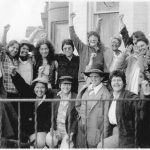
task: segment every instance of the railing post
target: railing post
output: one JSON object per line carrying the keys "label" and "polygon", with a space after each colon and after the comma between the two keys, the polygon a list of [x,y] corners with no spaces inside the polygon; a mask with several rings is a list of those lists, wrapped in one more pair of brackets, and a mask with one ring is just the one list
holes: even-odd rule
{"label": "railing post", "polygon": [[20,136],[21,132],[20,131],[21,123],[20,118],[21,120],[20,109],[20,102],[18,102],[18,148],[22,147],[20,145]]}
{"label": "railing post", "polygon": [[86,106],[85,111],[85,144],[87,147],[88,148],[87,134],[87,124],[88,120],[87,115],[87,99],[85,102],[85,108]]}
{"label": "railing post", "polygon": [[51,121],[51,125],[52,123],[51,128],[52,134],[51,132],[52,138],[52,148],[54,148],[54,102],[52,100],[51,105],[52,114]]}
{"label": "railing post", "polygon": [[2,148],[2,102],[0,102],[0,148]]}
{"label": "railing post", "polygon": [[35,103],[35,115],[34,119],[35,125],[35,148],[37,148],[37,104],[39,103],[35,102],[34,105]]}
{"label": "railing post", "polygon": [[102,138],[101,137],[102,143],[102,148],[104,148],[104,118],[105,120],[104,113],[104,102],[105,101],[101,100],[102,104],[102,110],[103,122],[103,131],[101,136]]}

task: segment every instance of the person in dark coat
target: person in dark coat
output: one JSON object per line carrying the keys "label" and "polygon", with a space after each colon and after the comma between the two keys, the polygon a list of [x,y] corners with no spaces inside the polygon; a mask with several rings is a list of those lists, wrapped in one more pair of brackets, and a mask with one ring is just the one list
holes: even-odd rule
{"label": "person in dark coat", "polygon": [[[141,113],[143,110],[143,102],[141,101],[139,96],[127,90],[125,90],[126,82],[125,72],[118,70],[114,70],[110,76],[110,80],[112,89],[113,90],[112,95],[111,97],[113,101],[111,101],[108,113],[108,116],[107,127],[105,135],[104,143],[104,147],[107,148],[135,148],[140,146],[139,139],[140,139],[139,135],[141,135],[141,130],[140,128],[142,127],[140,121],[141,123]],[[98,147],[102,147],[102,142],[100,142],[98,146]],[[144,95],[147,96],[147,95],[144,91]]]}
{"label": "person in dark coat", "polygon": [[45,146],[45,140],[46,134],[49,130],[51,126],[51,102],[46,101],[44,100],[49,99],[53,97],[51,91],[48,91],[48,83],[47,79],[43,77],[39,77],[34,80],[33,81],[31,86],[28,85],[25,81],[20,75],[21,74],[17,73],[15,69],[13,69],[11,74],[12,80],[15,86],[19,92],[21,96],[21,98],[33,98],[38,100],[34,102],[33,101],[29,102],[20,102],[20,106],[21,122],[20,120],[21,126],[21,133],[22,131],[25,135],[23,139],[22,137],[22,140],[27,142],[29,138],[32,141],[36,140],[35,139],[35,114],[35,105],[37,109],[37,111],[36,109],[37,115],[37,146],[41,148]]}
{"label": "person in dark coat", "polygon": [[64,40],[63,40],[61,48],[63,52],[63,54],[55,54],[55,59],[57,60],[58,64],[58,79],[62,76],[66,75],[74,77],[73,78],[72,91],[76,93],[78,92],[78,78],[79,62],[79,56],[75,55],[74,52],[74,45],[72,40],[70,39],[66,39]]}
{"label": "person in dark coat", "polygon": [[[71,91],[73,78],[70,76],[61,76],[59,79],[60,92],[56,92],[54,97],[57,99],[62,99],[59,101],[55,101],[53,104],[53,122],[54,124],[52,126],[53,130],[57,132],[54,133],[56,133],[58,138],[58,142],[57,146],[60,146],[61,142],[65,136],[66,134],[72,136],[70,140],[72,141],[74,146],[72,147],[75,147],[75,141],[77,126],[77,122],[78,114],[75,108],[75,101],[71,101],[71,100],[76,99],[76,94],[72,92]],[[48,140],[47,145],[51,145]],[[50,139],[50,137],[47,137],[47,139]],[[51,134],[47,135],[50,136],[50,135]],[[68,100],[70,101],[66,101],[67,100]]]}

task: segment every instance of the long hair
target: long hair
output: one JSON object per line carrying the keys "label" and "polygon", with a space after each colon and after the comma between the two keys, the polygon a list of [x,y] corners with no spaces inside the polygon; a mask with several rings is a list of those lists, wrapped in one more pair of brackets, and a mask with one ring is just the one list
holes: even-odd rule
{"label": "long hair", "polygon": [[54,60],[54,51],[55,51],[53,46],[51,42],[49,40],[45,39],[42,39],[38,41],[35,49],[35,60],[36,62],[35,67],[37,68],[42,65],[43,62],[42,57],[39,51],[40,50],[40,46],[44,44],[46,44],[49,50],[49,53],[46,58],[48,62],[49,65],[51,65],[53,60]]}

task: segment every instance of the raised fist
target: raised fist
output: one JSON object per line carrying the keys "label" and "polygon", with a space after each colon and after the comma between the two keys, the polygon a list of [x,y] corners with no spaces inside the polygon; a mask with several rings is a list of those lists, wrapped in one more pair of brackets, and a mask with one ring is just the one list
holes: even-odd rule
{"label": "raised fist", "polygon": [[90,59],[91,58],[92,59],[98,55],[95,53],[91,53]]}
{"label": "raised fist", "polygon": [[98,23],[102,23],[103,19],[104,18],[98,18]]}
{"label": "raised fist", "polygon": [[7,31],[9,31],[10,27],[10,25],[8,24],[4,26],[4,30]]}
{"label": "raised fist", "polygon": [[73,18],[77,15],[73,12],[71,13],[70,14],[70,18],[73,19],[75,19]]}
{"label": "raised fist", "polygon": [[120,20],[123,20],[124,16],[124,14],[120,14],[119,17]]}
{"label": "raised fist", "polygon": [[144,80],[143,80],[141,84],[141,85],[144,95],[150,95],[150,86],[148,81]]}
{"label": "raised fist", "polygon": [[9,74],[13,76],[15,76],[15,75],[17,71],[17,67],[15,66],[9,66]]}

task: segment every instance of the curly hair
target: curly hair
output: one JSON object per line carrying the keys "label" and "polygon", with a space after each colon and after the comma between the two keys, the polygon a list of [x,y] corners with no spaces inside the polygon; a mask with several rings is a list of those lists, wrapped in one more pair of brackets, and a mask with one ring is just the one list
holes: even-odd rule
{"label": "curly hair", "polygon": [[100,36],[97,32],[93,31],[91,31],[87,34],[88,42],[89,42],[90,35],[91,37],[92,35],[98,38],[98,42],[97,46],[102,50],[104,50],[104,45],[101,41]]}
{"label": "curly hair", "polygon": [[53,60],[54,60],[54,52],[55,52],[54,48],[52,44],[49,40],[45,39],[42,39],[38,41],[36,45],[35,52],[34,51],[36,64],[35,66],[37,67],[41,66],[43,62],[42,57],[39,51],[41,46],[41,45],[46,44],[49,50],[49,53],[46,58],[48,62],[49,65],[51,65]]}
{"label": "curly hair", "polygon": [[120,70],[114,70],[110,75],[109,80],[110,78],[110,83],[113,77],[120,77],[122,80],[124,85],[124,89],[126,85],[126,76],[124,71]]}

